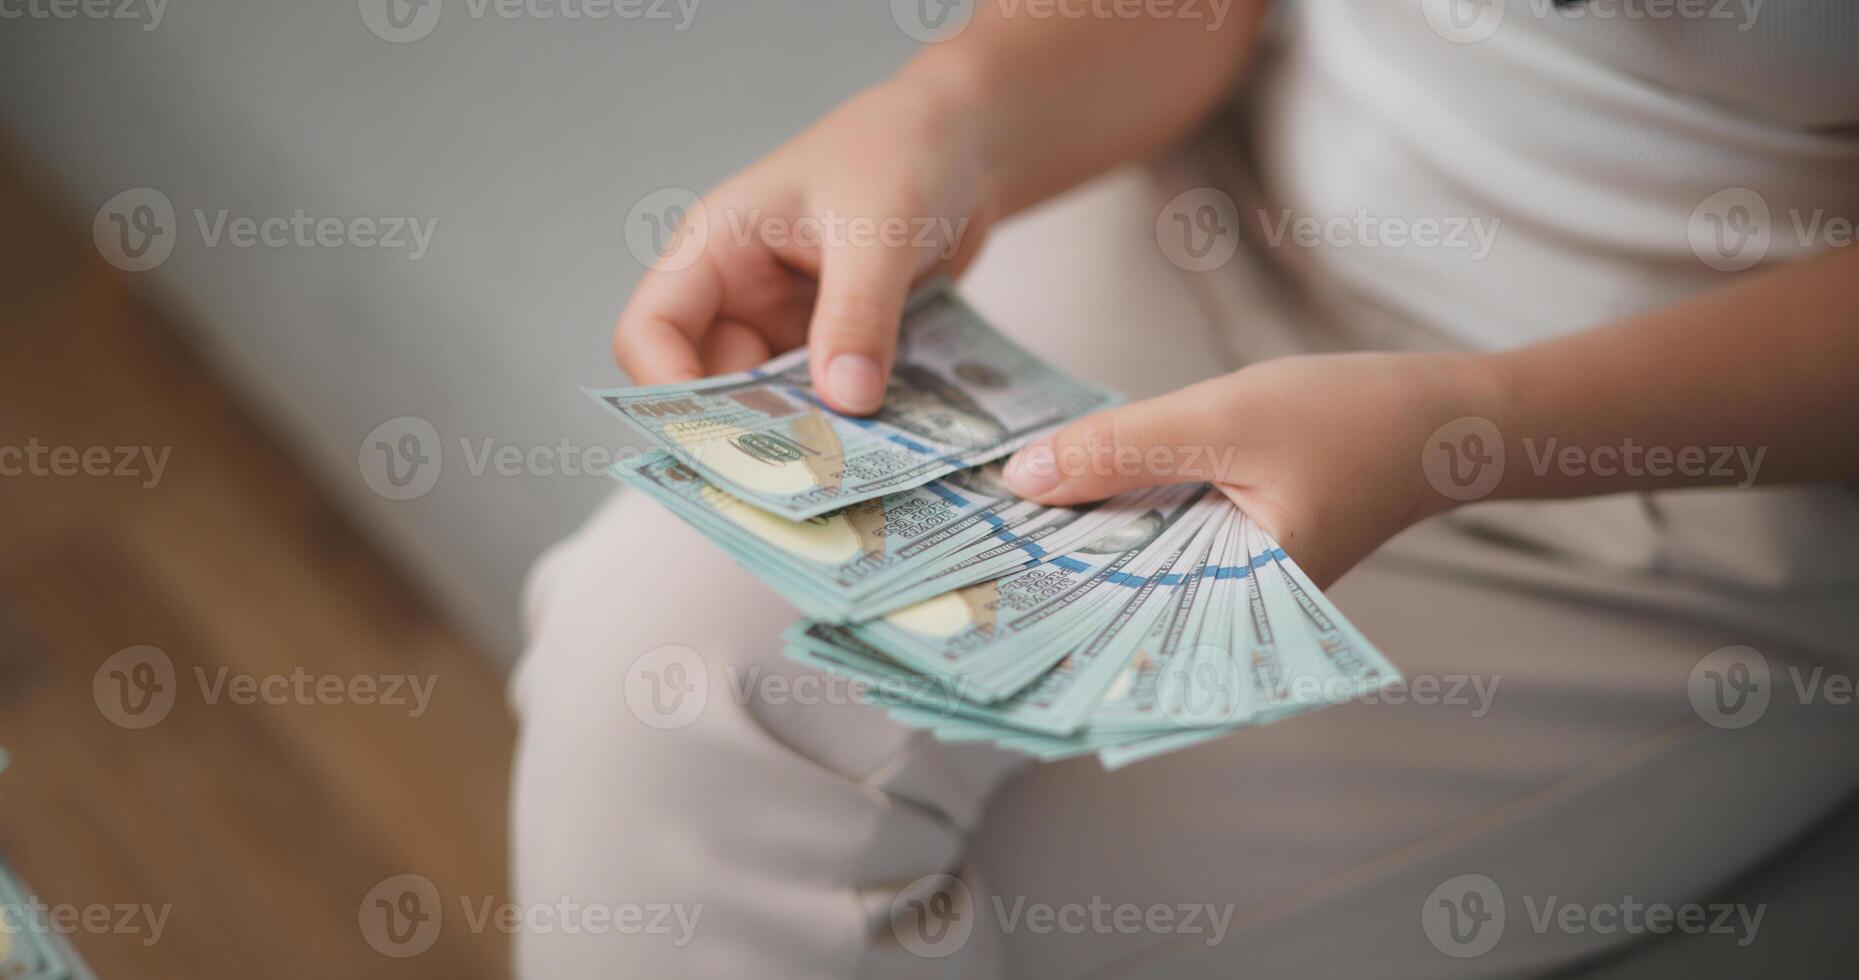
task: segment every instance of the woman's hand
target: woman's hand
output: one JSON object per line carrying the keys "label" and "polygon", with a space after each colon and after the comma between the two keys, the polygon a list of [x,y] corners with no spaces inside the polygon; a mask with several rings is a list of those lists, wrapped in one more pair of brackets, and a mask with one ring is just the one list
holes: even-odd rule
{"label": "woman's hand", "polygon": [[687,219],[670,261],[644,278],[615,328],[614,349],[619,362],[639,384],[665,383],[754,366],[773,354],[809,343],[813,383],[832,408],[860,415],[877,409],[891,365],[902,306],[911,283],[938,274],[956,275],[973,258],[993,220],[1041,201],[1117,164],[1145,158],[1174,143],[1232,90],[1267,6],[1262,0],[1244,0],[1214,16],[1038,18],[982,3],[958,35],[929,45],[891,80],[852,99],[792,142],[711,192]]}
{"label": "woman's hand", "polygon": [[1502,389],[1475,355],[1354,353],[1304,356],[1267,361],[1168,394],[1087,417],[1018,452],[1005,468],[1008,486],[1028,499],[1056,506],[1100,499],[1131,489],[1182,482],[1211,481],[1278,540],[1318,584],[1325,587],[1400,530],[1453,504],[1423,477],[1423,452],[1436,430],[1455,419],[1501,414],[1495,401]]}
{"label": "woman's hand", "polygon": [[899,79],[857,96],[787,145],[712,191],[686,219],[671,253],[680,260],[647,273],[619,320],[613,341],[616,359],[638,384],[658,384],[753,367],[777,353],[810,343],[812,378],[830,407],[849,414],[867,414],[880,406],[891,367],[902,308],[912,283],[937,274],[955,275],[972,259],[993,216],[977,143],[955,101],[935,87]]}
{"label": "woman's hand", "polygon": [[[1285,547],[1319,584],[1327,585],[1400,530],[1463,499],[1541,499],[1681,487],[1852,479],[1859,474],[1859,435],[1850,406],[1859,375],[1859,248],[1845,247],[1736,281],[1687,300],[1567,336],[1494,354],[1330,354],[1267,361],[1162,397],[1091,416],[1021,450],[1007,466],[1008,485],[1030,499],[1049,504],[1077,503],[1144,486],[1193,481],[1214,482]],[[1735,449],[1750,467],[1686,469],[1673,463],[1709,449]],[[1460,484],[1459,465],[1476,463],[1495,460],[1472,489]],[[1625,468],[1618,462],[1636,446],[1647,465]]]}

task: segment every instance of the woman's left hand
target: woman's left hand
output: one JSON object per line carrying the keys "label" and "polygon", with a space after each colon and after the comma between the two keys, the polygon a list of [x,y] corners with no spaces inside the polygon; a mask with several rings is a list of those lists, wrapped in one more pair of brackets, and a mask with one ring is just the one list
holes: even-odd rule
{"label": "woman's left hand", "polygon": [[1452,505],[1423,475],[1423,453],[1436,430],[1458,418],[1492,416],[1499,390],[1486,362],[1471,354],[1353,353],[1301,356],[1268,361],[1158,397],[1088,416],[1019,451],[1006,466],[1007,484],[1024,498],[1051,505],[1076,504],[1148,486],[1203,481],[1215,484],[1280,543],[1320,586],[1327,586],[1397,532]]}

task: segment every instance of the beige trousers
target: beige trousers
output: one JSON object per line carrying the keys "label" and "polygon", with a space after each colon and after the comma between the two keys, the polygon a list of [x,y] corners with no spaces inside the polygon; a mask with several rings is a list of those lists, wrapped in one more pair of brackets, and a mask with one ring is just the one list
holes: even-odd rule
{"label": "beige trousers", "polygon": [[[1836,804],[1859,782],[1859,711],[1799,695],[1790,668],[1811,669],[1859,624],[1853,593],[1797,595],[1554,546],[1589,523],[1577,513],[1493,508],[1497,516],[1418,526],[1338,583],[1336,602],[1410,677],[1402,703],[1345,704],[1107,774],[1091,759],[1035,767],[989,748],[940,744],[865,707],[781,657],[777,635],[797,614],[721,551],[648,499],[620,494],[537,564],[525,602],[532,640],[511,688],[522,726],[514,795],[514,887],[520,903],[640,909],[630,926],[522,934],[519,973],[534,980],[631,977],[1485,977],[1541,974],[1642,937],[1634,908],[1702,901]],[[1297,327],[1296,290],[1240,254],[1221,271],[1184,274],[1156,244],[1157,204],[1175,190],[1153,174],[1120,173],[999,230],[963,290],[997,325],[1060,366],[1143,397],[1235,367],[1248,338]],[[1756,722],[1731,730],[1698,694],[1728,692],[1706,655],[1736,643],[1756,648],[1770,671],[1769,703]],[[1697,938],[1756,964],[1763,942],[1745,917]],[[1551,540],[1492,531],[1506,522]]]}

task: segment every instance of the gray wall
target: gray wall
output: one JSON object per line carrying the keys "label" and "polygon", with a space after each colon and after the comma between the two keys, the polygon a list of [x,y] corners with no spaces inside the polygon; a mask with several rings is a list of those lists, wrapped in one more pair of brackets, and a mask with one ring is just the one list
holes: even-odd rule
{"label": "gray wall", "polygon": [[[32,155],[63,181],[74,227],[89,227],[103,205],[126,188],[155,188],[176,211],[168,259],[130,278],[173,302],[207,349],[324,482],[500,658],[516,651],[516,593],[528,563],[611,490],[609,477],[474,474],[462,445],[622,447],[630,436],[577,390],[622,381],[607,352],[611,322],[643,269],[627,250],[621,224],[640,197],[667,185],[703,189],[758,156],[857,88],[881,78],[913,48],[886,3],[869,0],[697,0],[690,20],[668,3],[669,19],[504,18],[482,2],[439,0],[429,34],[409,42],[388,42],[368,27],[363,12],[381,0],[168,0],[156,25],[147,1],[133,8],[141,18],[0,20],[0,116]],[[408,248],[209,245],[199,218],[213,226],[222,208],[232,217],[399,217],[434,223],[428,253],[414,261]],[[425,418],[439,436],[441,477],[422,497],[392,501],[369,489],[361,461],[364,436],[399,415]],[[580,8],[584,0],[527,0],[550,9]]]}

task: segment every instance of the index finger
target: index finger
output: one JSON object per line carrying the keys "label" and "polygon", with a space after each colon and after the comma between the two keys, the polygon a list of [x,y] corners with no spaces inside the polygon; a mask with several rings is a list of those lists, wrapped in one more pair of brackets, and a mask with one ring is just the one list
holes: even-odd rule
{"label": "index finger", "polygon": [[707,254],[688,267],[675,270],[653,269],[640,281],[616,325],[612,349],[617,362],[636,384],[650,385],[698,379],[706,374],[696,348],[720,312],[723,295],[721,278]]}

